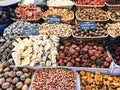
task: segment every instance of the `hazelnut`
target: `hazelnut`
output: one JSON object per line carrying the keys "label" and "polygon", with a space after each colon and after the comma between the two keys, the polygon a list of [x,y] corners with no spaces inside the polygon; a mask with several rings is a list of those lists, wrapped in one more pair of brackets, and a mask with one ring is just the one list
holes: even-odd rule
{"label": "hazelnut", "polygon": [[12,81],[13,84],[16,84],[19,80],[19,78],[18,77],[14,77]]}
{"label": "hazelnut", "polygon": [[20,80],[24,81],[26,78],[26,76],[25,75],[21,75],[20,78]]}
{"label": "hazelnut", "polygon": [[29,72],[29,69],[28,68],[24,68],[21,70],[25,73]]}
{"label": "hazelnut", "polygon": [[19,76],[23,75],[23,72],[22,71],[18,71],[17,70],[16,75]]}
{"label": "hazelnut", "polygon": [[4,82],[5,84],[5,79],[4,78],[0,78],[0,84],[1,86]]}

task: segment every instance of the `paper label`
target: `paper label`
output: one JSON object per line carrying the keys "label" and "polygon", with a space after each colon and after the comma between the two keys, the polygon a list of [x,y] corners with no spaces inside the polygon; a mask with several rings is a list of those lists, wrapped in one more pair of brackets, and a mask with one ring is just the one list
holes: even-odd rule
{"label": "paper label", "polygon": [[89,21],[91,22],[80,22],[79,27],[80,25],[80,30],[96,30],[96,23],[93,21]]}
{"label": "paper label", "polygon": [[56,24],[60,24],[61,20],[61,16],[57,15],[48,15],[47,18],[47,23],[51,24],[55,23]]}

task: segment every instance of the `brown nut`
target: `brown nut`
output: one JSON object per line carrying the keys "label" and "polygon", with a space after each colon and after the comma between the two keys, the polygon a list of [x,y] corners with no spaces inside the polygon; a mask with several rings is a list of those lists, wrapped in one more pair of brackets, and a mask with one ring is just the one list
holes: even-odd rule
{"label": "brown nut", "polygon": [[29,78],[25,78],[27,79],[23,82],[28,85],[31,83],[31,79]]}
{"label": "brown nut", "polygon": [[18,77],[14,77],[12,81],[13,84],[16,84],[19,80],[19,78]]}
{"label": "brown nut", "polygon": [[18,82],[16,85],[17,89],[22,89],[23,85],[23,83],[22,82]]}

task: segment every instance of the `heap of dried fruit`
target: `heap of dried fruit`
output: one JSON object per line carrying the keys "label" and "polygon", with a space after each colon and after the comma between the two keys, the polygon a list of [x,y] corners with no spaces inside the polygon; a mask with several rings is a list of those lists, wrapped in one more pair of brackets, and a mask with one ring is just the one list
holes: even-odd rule
{"label": "heap of dried fruit", "polygon": [[5,37],[0,37],[0,63],[6,66],[14,65],[14,60],[13,60],[11,55],[12,51],[11,51],[13,48],[12,42],[14,42],[16,37],[14,36],[7,36]]}
{"label": "heap of dried fruit", "polygon": [[107,28],[108,34],[112,37],[116,37],[120,36],[120,23],[119,22],[117,23],[109,24],[109,23],[105,26],[109,27]]}
{"label": "heap of dried fruit", "polygon": [[106,74],[102,74],[99,72],[94,73],[96,74],[86,71],[80,71],[81,81],[81,90],[120,90],[120,83],[119,85],[120,81],[120,77],[119,77],[112,75]]}
{"label": "heap of dried fruit", "polygon": [[55,36],[51,36],[41,35],[39,36],[31,36],[27,38],[23,37],[25,38],[19,38],[15,40],[17,41],[13,42],[14,49],[13,47],[13,49],[12,56],[15,62],[15,65],[20,66],[20,65],[23,66],[28,65],[32,66],[36,65],[41,66],[57,66],[56,57],[57,53],[58,55],[57,48],[59,44],[58,41],[59,43],[59,38]]}
{"label": "heap of dried fruit", "polygon": [[120,0],[106,0],[108,4],[115,5],[119,5],[120,4]]}
{"label": "heap of dried fruit", "polygon": [[18,6],[15,10],[16,16],[18,19],[22,19],[33,20],[40,19],[41,16],[42,18],[42,11],[40,7],[38,7],[34,4],[27,4],[29,5],[22,4],[18,4]]}
{"label": "heap of dried fruit", "polygon": [[61,66],[72,66],[85,67],[100,68],[109,68],[110,64],[112,61],[112,59],[108,57],[106,50],[104,49],[105,47],[103,43],[91,42],[83,42],[83,43],[73,40],[75,41],[62,41],[60,46],[59,47],[59,53],[57,57],[58,64]]}
{"label": "heap of dried fruit", "polygon": [[70,36],[72,31],[71,25],[65,24],[50,24],[44,23],[40,25],[39,26],[39,33],[43,35],[54,35],[59,37],[63,37]]}
{"label": "heap of dried fruit", "polygon": [[117,65],[120,65],[120,42],[118,40],[117,42],[108,46],[108,48],[110,52],[111,53],[114,60]]}
{"label": "heap of dried fruit", "polygon": [[76,0],[76,3],[80,5],[104,5],[106,0]]}
{"label": "heap of dried fruit", "polygon": [[74,15],[73,11],[69,10],[70,9],[66,9],[52,8],[48,8],[50,9],[43,13],[45,14],[43,16],[46,20],[47,18],[47,16],[50,15],[57,15],[61,16],[62,19],[70,19],[74,17]]}
{"label": "heap of dried fruit", "polygon": [[74,35],[80,37],[93,37],[97,36],[95,37],[100,36],[107,36],[107,27],[103,26],[105,25],[101,23],[96,23],[96,30],[91,30],[93,29],[89,30],[80,30],[80,27],[75,28],[75,30],[73,32]]}
{"label": "heap of dried fruit", "polygon": [[32,84],[32,90],[76,90],[76,73],[72,71],[60,69],[42,69],[44,70],[36,71],[35,73]]}
{"label": "heap of dried fruit", "polygon": [[27,68],[19,68],[15,67],[13,68],[7,67],[5,68],[0,68],[0,90],[28,90],[29,88],[30,83],[31,85],[31,80],[32,72]]}
{"label": "heap of dried fruit", "polygon": [[108,20],[109,19],[108,14],[107,12],[101,9],[95,8],[84,8],[80,10],[79,8],[76,13],[76,17],[80,19],[81,20]]}

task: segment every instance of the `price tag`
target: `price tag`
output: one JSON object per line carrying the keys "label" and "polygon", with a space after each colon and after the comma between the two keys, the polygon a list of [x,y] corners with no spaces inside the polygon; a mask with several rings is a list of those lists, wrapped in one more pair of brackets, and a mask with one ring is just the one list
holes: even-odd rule
{"label": "price tag", "polygon": [[47,3],[46,4],[47,0],[34,0],[34,3],[37,5],[46,5]]}
{"label": "price tag", "polygon": [[22,35],[25,36],[30,36],[39,35],[39,33],[38,29],[31,29],[27,27],[24,29],[23,28]]}
{"label": "price tag", "polygon": [[80,25],[80,30],[96,30],[96,23],[93,21],[89,21],[91,22],[80,22],[79,27]]}
{"label": "price tag", "polygon": [[56,23],[56,24],[60,24],[61,20],[61,16],[57,15],[48,15],[47,18],[47,23],[51,24]]}

